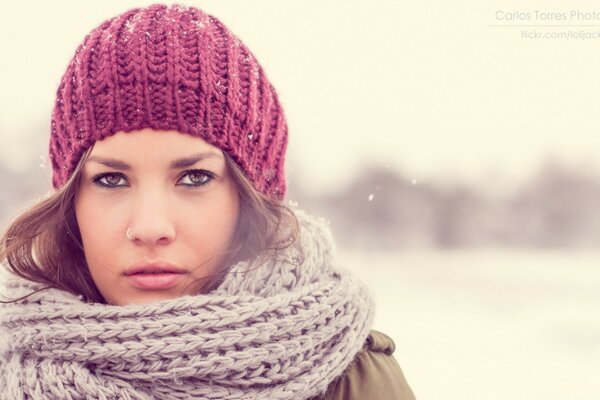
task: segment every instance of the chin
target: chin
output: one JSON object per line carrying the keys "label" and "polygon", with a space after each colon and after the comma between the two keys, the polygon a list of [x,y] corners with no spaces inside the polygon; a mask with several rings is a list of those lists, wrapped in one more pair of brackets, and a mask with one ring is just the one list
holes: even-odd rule
{"label": "chin", "polygon": [[156,292],[141,293],[137,293],[128,297],[121,297],[111,300],[110,304],[122,306],[133,304],[147,304],[152,303],[158,301],[167,300],[179,297],[181,296],[177,294],[166,291],[162,293]]}

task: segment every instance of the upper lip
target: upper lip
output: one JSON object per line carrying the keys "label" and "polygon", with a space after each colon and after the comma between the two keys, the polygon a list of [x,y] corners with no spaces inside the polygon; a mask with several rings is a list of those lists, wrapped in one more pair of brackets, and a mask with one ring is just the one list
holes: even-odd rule
{"label": "upper lip", "polygon": [[133,264],[124,271],[124,275],[126,276],[138,273],[157,273],[161,272],[168,273],[187,273],[187,271],[174,265],[167,262],[161,261],[150,262],[146,261],[140,261]]}

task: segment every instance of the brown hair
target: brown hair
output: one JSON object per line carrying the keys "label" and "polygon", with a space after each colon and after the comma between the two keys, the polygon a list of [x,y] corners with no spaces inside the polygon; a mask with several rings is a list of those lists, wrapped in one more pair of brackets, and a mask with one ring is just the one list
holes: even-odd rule
{"label": "brown hair", "polygon": [[[0,263],[12,274],[28,280],[47,285],[37,291],[51,288],[57,288],[83,297],[87,302],[107,303],[94,283],[88,268],[76,219],[74,205],[83,166],[93,147],[92,145],[83,155],[69,179],[63,186],[22,213],[10,224],[0,240]],[[200,279],[205,282],[195,291],[208,292],[216,288],[225,276],[230,265],[243,260],[250,260],[269,255],[292,245],[298,238],[298,222],[293,212],[279,200],[270,198],[255,189],[243,172],[229,155],[224,152],[227,169],[235,182],[240,200],[240,211],[236,227],[221,267],[216,274]],[[0,303],[11,303],[27,297],[33,293],[22,298]],[[282,238],[279,232],[287,232]]]}

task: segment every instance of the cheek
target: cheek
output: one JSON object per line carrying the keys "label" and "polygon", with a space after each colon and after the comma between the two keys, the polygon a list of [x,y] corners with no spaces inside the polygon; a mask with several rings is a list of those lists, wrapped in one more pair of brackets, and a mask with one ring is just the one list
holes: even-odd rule
{"label": "cheek", "polygon": [[179,218],[185,221],[185,227],[180,228],[180,234],[186,237],[185,241],[191,243],[197,253],[203,253],[207,256],[214,256],[226,249],[235,230],[238,216],[238,209],[237,198],[223,197],[221,200],[213,202],[208,206],[202,207],[194,207],[194,210],[190,210],[193,215],[188,215],[185,219]]}
{"label": "cheek", "polygon": [[100,263],[104,265],[109,265],[108,261],[114,251],[118,233],[118,225],[116,219],[105,206],[98,204],[94,204],[93,199],[83,196],[76,201],[75,210],[78,227],[80,232],[85,254],[86,260],[91,271],[95,270]]}

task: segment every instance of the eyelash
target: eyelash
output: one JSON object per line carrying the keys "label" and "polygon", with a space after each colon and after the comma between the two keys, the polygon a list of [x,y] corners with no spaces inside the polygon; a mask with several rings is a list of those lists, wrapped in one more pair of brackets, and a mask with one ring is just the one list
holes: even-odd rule
{"label": "eyelash", "polygon": [[[211,182],[216,176],[211,172],[206,170],[196,169],[192,170],[188,170],[183,172],[182,178],[190,174],[198,174],[206,178],[201,182],[203,183],[184,184],[185,187],[192,188],[203,186]],[[101,180],[106,177],[117,176],[124,177],[123,173],[112,172],[110,173],[105,173],[97,175],[92,178],[93,183],[101,187],[108,189],[116,189],[125,186],[123,185],[115,185],[102,183]]]}

